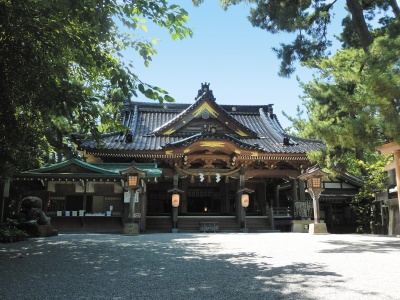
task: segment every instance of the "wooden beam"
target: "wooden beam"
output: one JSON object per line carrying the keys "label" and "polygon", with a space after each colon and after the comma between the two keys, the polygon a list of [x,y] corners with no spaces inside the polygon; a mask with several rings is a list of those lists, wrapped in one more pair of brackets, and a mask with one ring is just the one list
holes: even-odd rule
{"label": "wooden beam", "polygon": [[398,143],[392,142],[391,143],[385,144],[378,147],[377,148],[381,153],[382,154],[393,154],[397,151],[400,151],[400,145]]}
{"label": "wooden beam", "polygon": [[246,178],[253,177],[266,177],[285,178],[296,178],[300,175],[300,171],[296,170],[289,170],[269,169],[253,169],[249,170],[245,170],[245,176]]}

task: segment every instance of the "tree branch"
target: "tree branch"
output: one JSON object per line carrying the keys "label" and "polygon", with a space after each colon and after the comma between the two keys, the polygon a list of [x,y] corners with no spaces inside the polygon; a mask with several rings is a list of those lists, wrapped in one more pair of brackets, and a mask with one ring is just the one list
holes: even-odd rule
{"label": "tree branch", "polygon": [[360,39],[361,44],[365,52],[368,52],[368,47],[372,44],[373,40],[372,36],[369,30],[364,17],[362,7],[359,1],[360,0],[347,0],[347,5],[351,13],[353,22],[354,22],[357,31]]}

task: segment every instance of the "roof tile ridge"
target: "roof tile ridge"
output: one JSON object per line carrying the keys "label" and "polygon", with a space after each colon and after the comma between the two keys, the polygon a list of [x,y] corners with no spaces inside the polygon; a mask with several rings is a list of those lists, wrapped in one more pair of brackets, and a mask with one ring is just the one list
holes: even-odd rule
{"label": "roof tile ridge", "polygon": [[308,138],[299,137],[294,135],[288,134],[287,133],[287,137],[289,137],[294,139],[298,141],[309,142],[317,143],[321,143],[325,145],[324,141],[323,140]]}
{"label": "roof tile ridge", "polygon": [[130,127],[130,129],[134,137],[136,137],[136,134],[135,134],[137,126],[138,121],[138,117],[139,113],[138,107],[136,104],[134,107],[133,114],[132,127]]}
{"label": "roof tile ridge", "polygon": [[164,128],[165,128],[172,124],[178,120],[183,116],[187,114],[196,104],[197,106],[198,101],[195,102],[181,112],[176,116],[170,120],[159,127],[153,130],[150,134],[156,134],[156,133]]}
{"label": "roof tile ridge", "polygon": [[275,127],[271,127],[271,122],[268,118],[263,109],[264,108],[260,108],[259,110],[261,119],[264,123],[266,126],[267,131],[272,134],[272,136],[277,142],[282,143],[283,141],[284,135],[286,134],[285,131],[278,132]]}

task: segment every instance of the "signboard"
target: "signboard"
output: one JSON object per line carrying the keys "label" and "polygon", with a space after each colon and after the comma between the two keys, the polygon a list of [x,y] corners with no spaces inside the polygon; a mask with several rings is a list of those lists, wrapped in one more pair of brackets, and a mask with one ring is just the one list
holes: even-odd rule
{"label": "signboard", "polygon": [[124,192],[124,203],[130,203],[130,192]]}
{"label": "signboard", "polygon": [[388,195],[387,191],[383,192],[376,192],[376,201],[383,201],[388,200]]}
{"label": "signboard", "polygon": [[134,218],[141,218],[141,213],[134,213]]}

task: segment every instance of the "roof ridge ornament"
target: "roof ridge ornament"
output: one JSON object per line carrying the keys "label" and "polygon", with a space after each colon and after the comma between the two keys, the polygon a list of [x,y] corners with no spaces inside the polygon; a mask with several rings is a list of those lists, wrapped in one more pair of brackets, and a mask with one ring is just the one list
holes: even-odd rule
{"label": "roof ridge ornament", "polygon": [[200,98],[201,97],[206,97],[210,99],[211,100],[215,101],[216,99],[213,94],[213,91],[209,89],[210,83],[209,83],[206,82],[201,84],[201,89],[198,90],[198,93],[196,98],[194,99],[196,100]]}

